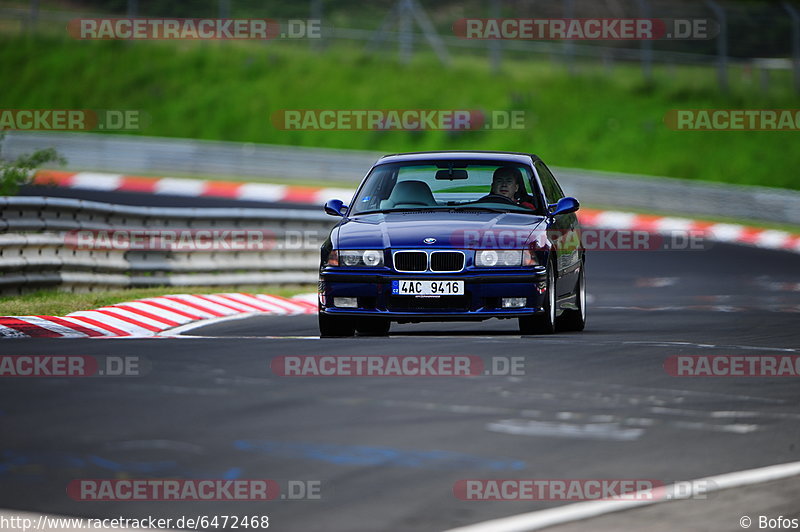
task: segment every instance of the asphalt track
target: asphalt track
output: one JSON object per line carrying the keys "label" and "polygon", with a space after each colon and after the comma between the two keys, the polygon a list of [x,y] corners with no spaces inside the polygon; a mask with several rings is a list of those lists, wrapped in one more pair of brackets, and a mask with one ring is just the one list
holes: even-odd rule
{"label": "asphalt track", "polygon": [[[670,482],[800,460],[800,389],[796,378],[676,378],[664,372],[665,358],[681,354],[799,355],[800,295],[800,255],[719,244],[705,251],[597,252],[588,255],[589,322],[585,332],[521,338],[513,321],[393,326],[390,338],[317,339],[315,317],[258,317],[203,326],[180,338],[130,339],[11,339],[0,342],[2,354],[130,355],[144,358],[151,367],[145,376],[109,378],[5,378],[0,386],[0,507],[81,516],[270,515],[271,531],[368,531],[439,530],[567,503],[462,501],[452,494],[455,481],[473,478],[641,478]],[[259,478],[321,481],[321,499],[256,502],[75,502],[66,495],[66,485],[75,478]],[[363,355],[462,354],[524,358],[525,375],[458,377],[279,377],[268,366],[273,357],[285,355]],[[744,501],[718,512],[726,525],[705,530],[735,530]],[[785,515],[797,514],[796,499],[778,508]]]}

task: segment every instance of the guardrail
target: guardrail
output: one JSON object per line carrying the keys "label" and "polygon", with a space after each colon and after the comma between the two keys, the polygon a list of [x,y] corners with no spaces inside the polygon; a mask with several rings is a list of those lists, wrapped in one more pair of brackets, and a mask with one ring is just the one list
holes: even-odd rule
{"label": "guardrail", "polygon": [[[287,209],[169,208],[126,206],[71,199],[32,197],[0,197],[0,266],[0,293],[13,294],[38,288],[53,287],[73,291],[122,287],[215,285],[278,284],[316,283],[320,247],[336,220],[320,212]],[[147,235],[171,236],[167,246],[148,244]],[[199,240],[181,241],[181,237],[195,238],[202,235],[204,246],[198,247]],[[247,242],[242,235],[259,237]],[[144,239],[136,245],[136,235]]]}
{"label": "guardrail", "polygon": [[766,187],[729,185],[721,183],[699,182],[681,179],[625,174],[618,174],[562,168],[556,168],[555,173],[567,193],[592,206],[632,209],[661,214],[681,214],[698,218],[719,217],[740,220],[749,220],[775,223],[800,225],[800,191]]}
{"label": "guardrail", "polygon": [[[352,182],[354,187],[381,154],[372,152],[211,141],[81,133],[29,133],[9,132],[2,146],[4,156],[12,158],[39,148],[54,147],[69,160],[69,168],[120,173],[159,174],[172,173],[247,177],[255,181],[267,181],[271,178]],[[710,216],[756,220],[800,225],[800,192],[766,187],[736,186],[670,178],[602,172],[556,167],[555,172],[567,193],[590,205],[704,217]]]}
{"label": "guardrail", "polygon": [[84,133],[30,133],[8,132],[2,144],[2,155],[10,159],[43,147],[54,147],[69,161],[69,168],[124,173],[171,173],[246,177],[264,180],[271,178],[342,181],[358,182],[382,154],[362,151],[313,148],[202,140]]}

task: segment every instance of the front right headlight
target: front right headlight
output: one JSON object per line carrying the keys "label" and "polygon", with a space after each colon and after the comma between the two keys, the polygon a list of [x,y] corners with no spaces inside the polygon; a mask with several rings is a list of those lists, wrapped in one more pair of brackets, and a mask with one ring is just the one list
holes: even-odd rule
{"label": "front right headlight", "polygon": [[384,263],[384,254],[382,250],[338,250],[339,266],[356,267],[382,267]]}

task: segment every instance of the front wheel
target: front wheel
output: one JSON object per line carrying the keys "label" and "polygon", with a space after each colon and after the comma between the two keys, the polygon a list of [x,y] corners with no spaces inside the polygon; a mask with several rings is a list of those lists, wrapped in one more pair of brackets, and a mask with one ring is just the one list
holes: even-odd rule
{"label": "front wheel", "polygon": [[555,295],[556,291],[554,274],[552,264],[548,270],[547,279],[545,305],[544,312],[530,316],[519,317],[519,329],[522,334],[534,334],[538,335],[551,334],[555,333],[555,324],[556,320],[555,316],[556,300]]}
{"label": "front wheel", "polygon": [[558,330],[563,331],[584,331],[586,320],[586,294],[584,268],[582,264],[580,271],[575,293],[576,309],[569,309],[564,311],[562,315],[558,318],[557,323]]}
{"label": "front wheel", "polygon": [[319,312],[318,319],[320,338],[347,337],[352,337],[355,333],[355,325],[353,320],[349,317],[337,316],[332,316]]}

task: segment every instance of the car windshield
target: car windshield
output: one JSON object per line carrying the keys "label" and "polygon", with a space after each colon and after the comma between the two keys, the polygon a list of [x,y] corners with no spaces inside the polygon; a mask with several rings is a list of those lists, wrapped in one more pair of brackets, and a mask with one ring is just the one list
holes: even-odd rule
{"label": "car windshield", "polygon": [[531,214],[541,214],[541,207],[536,194],[531,192],[531,171],[528,166],[500,161],[471,161],[455,160],[388,164],[376,166],[369,175],[354,201],[350,215],[377,212],[410,211],[421,210],[484,210],[502,212],[517,212]]}

